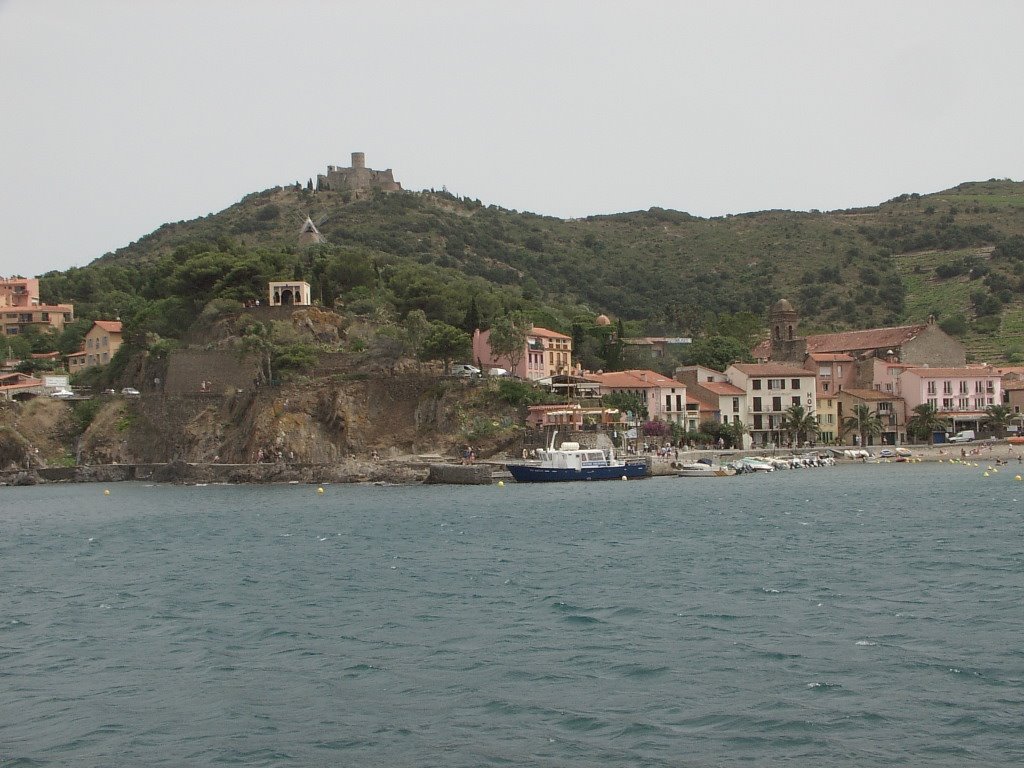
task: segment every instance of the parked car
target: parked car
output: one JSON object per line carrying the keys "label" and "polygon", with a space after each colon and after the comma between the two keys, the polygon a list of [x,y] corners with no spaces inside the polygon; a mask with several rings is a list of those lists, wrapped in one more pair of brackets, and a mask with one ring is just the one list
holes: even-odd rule
{"label": "parked car", "polygon": [[510,376],[509,372],[503,368],[499,368],[495,367],[488,370],[488,375],[495,377],[505,377]]}
{"label": "parked car", "polygon": [[467,364],[453,364],[449,373],[454,376],[467,377],[477,377],[481,375],[481,369],[475,366]]}
{"label": "parked car", "polygon": [[61,388],[51,393],[50,396],[57,399],[69,399],[75,397],[75,393],[70,390],[65,388]]}
{"label": "parked car", "polygon": [[949,438],[949,443],[963,443],[970,442],[976,439],[976,435],[974,430],[963,430]]}
{"label": "parked car", "polygon": [[125,387],[121,390],[121,394],[125,396],[131,396],[129,397],[140,396],[140,391],[132,387]]}

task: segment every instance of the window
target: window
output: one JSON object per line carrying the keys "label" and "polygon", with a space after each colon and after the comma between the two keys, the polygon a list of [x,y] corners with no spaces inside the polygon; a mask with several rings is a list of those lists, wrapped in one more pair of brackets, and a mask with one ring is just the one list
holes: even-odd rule
{"label": "window", "polygon": [[961,410],[969,410],[969,398],[965,398],[958,399],[958,408]]}
{"label": "window", "polygon": [[831,377],[831,370],[830,366],[824,365],[819,365],[819,369],[818,374],[819,377],[827,378]]}
{"label": "window", "polygon": [[825,392],[829,392],[829,388],[830,386],[829,382],[823,382],[822,385],[822,391]]}
{"label": "window", "polygon": [[762,383],[760,379],[752,379],[752,390],[762,390]]}
{"label": "window", "polygon": [[840,379],[843,375],[843,370],[842,365],[837,365],[836,368],[836,376]]}
{"label": "window", "polygon": [[927,394],[932,395],[936,394],[936,381],[927,381]]}
{"label": "window", "polygon": [[754,416],[754,430],[761,430],[763,427],[763,423],[762,416],[759,414]]}
{"label": "window", "polygon": [[768,379],[768,390],[779,389],[785,389],[785,379]]}
{"label": "window", "polygon": [[985,406],[985,397],[977,397],[975,400],[975,408],[979,410],[983,410]]}
{"label": "window", "polygon": [[959,383],[959,394],[964,395],[968,394],[969,386],[967,381],[961,380]]}
{"label": "window", "polygon": [[798,379],[792,379],[791,382],[791,388],[794,389],[799,390],[800,388],[800,380]]}
{"label": "window", "polygon": [[738,397],[732,397],[732,409],[734,413],[738,413],[740,409],[740,402]]}
{"label": "window", "polygon": [[953,405],[953,398],[943,398],[942,403],[942,409],[947,411],[952,409]]}
{"label": "window", "polygon": [[881,414],[882,413],[887,413],[891,411],[891,403],[887,402],[880,402],[877,406],[877,412]]}
{"label": "window", "polygon": [[982,381],[978,380],[975,383],[975,394],[983,394],[983,385]]}
{"label": "window", "polygon": [[800,397],[798,396],[792,396],[791,401],[793,406],[799,406],[800,404]]}
{"label": "window", "polygon": [[756,412],[762,412],[762,397],[753,397],[753,410]]}
{"label": "window", "polygon": [[952,394],[952,382],[949,380],[945,380],[943,383],[943,394],[948,395]]}
{"label": "window", "polygon": [[782,411],[782,397],[772,397],[772,411]]}
{"label": "window", "polygon": [[986,383],[986,392],[990,394],[994,393],[994,385],[992,380],[987,380]]}
{"label": "window", "polygon": [[930,405],[933,409],[937,409],[937,399],[935,398],[928,398],[927,401],[928,405]]}

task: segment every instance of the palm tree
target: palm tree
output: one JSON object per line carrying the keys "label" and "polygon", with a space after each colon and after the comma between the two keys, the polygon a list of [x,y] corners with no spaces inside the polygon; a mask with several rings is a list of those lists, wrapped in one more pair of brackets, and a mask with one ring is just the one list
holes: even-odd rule
{"label": "palm tree", "polygon": [[986,407],[986,423],[1000,433],[1000,436],[1005,436],[1006,429],[1014,415],[1010,407],[1006,405],[998,404]]}
{"label": "palm tree", "polygon": [[927,439],[929,443],[933,442],[935,432],[944,432],[948,426],[946,420],[938,416],[937,407],[929,403],[923,403],[913,408],[913,414],[908,421],[906,426],[907,430],[915,439]]}
{"label": "palm tree", "polygon": [[843,430],[844,434],[852,431],[858,434],[860,438],[860,443],[862,447],[866,445],[868,436],[875,437],[883,433],[883,425],[880,418],[876,412],[872,412],[866,404],[858,404],[853,407],[852,415],[843,420]]}
{"label": "palm tree", "polygon": [[734,448],[743,449],[743,438],[750,430],[750,426],[738,421],[729,423],[727,431]]}
{"label": "palm tree", "polygon": [[816,438],[819,430],[817,419],[813,411],[808,412],[799,404],[788,407],[783,416],[783,429],[789,433],[791,438],[797,445],[807,442],[809,434]]}

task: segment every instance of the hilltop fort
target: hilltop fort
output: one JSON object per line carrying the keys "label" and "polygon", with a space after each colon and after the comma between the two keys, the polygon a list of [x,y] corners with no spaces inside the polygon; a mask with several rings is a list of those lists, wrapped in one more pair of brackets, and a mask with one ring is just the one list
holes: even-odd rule
{"label": "hilltop fort", "polygon": [[365,161],[365,156],[363,152],[352,152],[351,157],[351,167],[328,166],[326,174],[317,174],[317,190],[346,191],[381,190],[386,192],[401,191],[401,183],[394,181],[392,169],[376,170],[366,168]]}

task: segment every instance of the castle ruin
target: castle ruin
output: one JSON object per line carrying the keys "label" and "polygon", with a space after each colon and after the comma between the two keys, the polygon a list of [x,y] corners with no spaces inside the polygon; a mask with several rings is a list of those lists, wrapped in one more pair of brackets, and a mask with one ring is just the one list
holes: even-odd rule
{"label": "castle ruin", "polygon": [[317,174],[317,190],[346,191],[361,191],[380,190],[390,192],[402,190],[401,184],[395,181],[391,169],[381,171],[365,168],[365,156],[363,152],[352,152],[351,157],[351,167],[344,168],[333,166],[328,166],[326,174]]}

